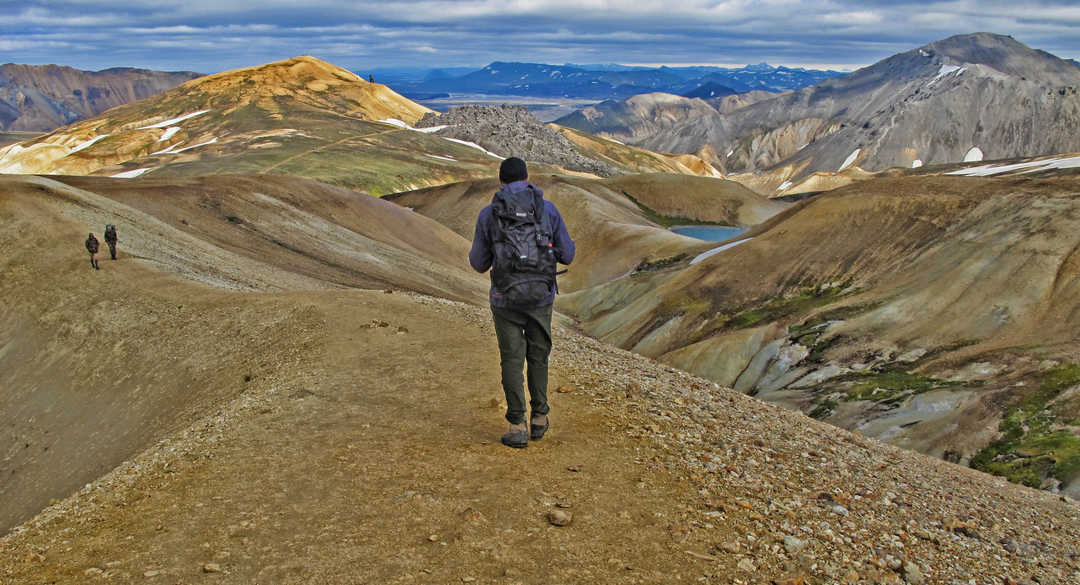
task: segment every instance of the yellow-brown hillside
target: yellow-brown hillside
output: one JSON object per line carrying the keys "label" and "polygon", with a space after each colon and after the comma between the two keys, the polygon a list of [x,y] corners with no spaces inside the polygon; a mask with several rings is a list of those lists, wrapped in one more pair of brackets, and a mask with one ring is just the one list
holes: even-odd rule
{"label": "yellow-brown hillside", "polygon": [[[0,172],[74,175],[161,172],[165,166],[175,175],[281,171],[379,191],[401,190],[433,176],[445,182],[446,170],[433,168],[429,158],[423,166],[407,160],[408,170],[398,166],[378,170],[378,177],[394,176],[389,185],[345,175],[352,169],[374,167],[368,161],[339,159],[376,146],[385,160],[386,151],[405,152],[404,158],[421,158],[425,152],[467,161],[457,170],[462,179],[474,172],[488,172],[489,162],[478,167],[467,159],[483,160],[483,155],[458,146],[448,153],[441,140],[422,145],[412,144],[421,138],[386,137],[385,133],[405,130],[377,122],[391,118],[412,124],[430,110],[399,95],[383,85],[370,83],[339,67],[308,56],[198,78],[162,94],[113,109],[97,117],[55,130],[47,135],[0,149]],[[325,169],[304,161],[298,169],[311,169],[311,174],[281,166],[314,151],[322,154]],[[360,143],[344,145],[355,138]]]}

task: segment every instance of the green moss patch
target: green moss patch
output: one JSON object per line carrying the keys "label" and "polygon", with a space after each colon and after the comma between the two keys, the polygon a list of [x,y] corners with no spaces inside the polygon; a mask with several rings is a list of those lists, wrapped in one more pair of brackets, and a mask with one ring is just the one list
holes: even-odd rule
{"label": "green moss patch", "polygon": [[742,329],[787,318],[832,303],[846,295],[841,293],[850,287],[848,282],[824,289],[818,288],[808,289],[793,295],[773,298],[761,304],[743,309],[734,313],[721,313],[712,318],[704,329],[706,337],[718,331]]}
{"label": "green moss patch", "polygon": [[811,418],[822,420],[832,415],[834,412],[838,404],[834,399],[827,398],[815,406],[808,414]]}
{"label": "green moss patch", "polygon": [[1051,404],[1062,392],[1080,383],[1080,364],[1066,364],[1039,374],[1039,386],[1034,390],[1016,397],[1007,410],[999,426],[1001,437],[976,454],[971,460],[971,467],[1007,478],[1011,481],[1034,487],[1040,487],[1045,479],[1051,477],[1064,482],[1080,471],[1080,438],[1072,430],[1061,428],[1066,425],[1075,425],[1077,421],[1072,419],[1072,400],[1062,404]]}
{"label": "green moss patch", "polygon": [[846,394],[845,401],[870,400],[880,403],[887,404],[900,400],[908,396],[942,388],[965,385],[964,383],[937,379],[903,371],[884,371],[850,374],[835,381],[836,383],[849,382],[838,389]]}
{"label": "green moss patch", "polygon": [[812,352],[817,350],[818,357],[827,347],[832,345],[832,339],[820,341],[827,324],[832,321],[843,321],[862,314],[881,306],[882,302],[871,302],[837,307],[822,312],[800,323],[789,326],[788,330],[790,338],[803,346],[812,348]]}
{"label": "green moss patch", "polygon": [[657,260],[642,260],[635,268],[633,273],[662,270],[663,269],[677,264],[689,258],[689,255],[684,252],[674,256],[656,259]]}

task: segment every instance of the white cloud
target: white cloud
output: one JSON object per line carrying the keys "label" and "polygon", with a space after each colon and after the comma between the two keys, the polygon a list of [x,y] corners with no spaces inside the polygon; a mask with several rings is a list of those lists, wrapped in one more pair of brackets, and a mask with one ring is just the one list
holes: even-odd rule
{"label": "white cloud", "polygon": [[817,63],[848,69],[955,34],[982,31],[1010,34],[1028,45],[1064,56],[1080,55],[1080,5],[1058,1],[976,2],[972,0],[909,2],[810,0],[641,0],[633,3],[614,0],[420,0],[358,1],[310,0],[298,11],[294,0],[188,0],[179,4],[157,0],[127,0],[122,3],[100,0],[27,0],[0,7],[0,49],[14,62],[58,62],[80,67],[133,66],[214,71],[266,62],[299,54],[330,55],[345,67],[404,65],[425,66],[478,65],[495,60],[744,64],[763,61],[794,66]]}

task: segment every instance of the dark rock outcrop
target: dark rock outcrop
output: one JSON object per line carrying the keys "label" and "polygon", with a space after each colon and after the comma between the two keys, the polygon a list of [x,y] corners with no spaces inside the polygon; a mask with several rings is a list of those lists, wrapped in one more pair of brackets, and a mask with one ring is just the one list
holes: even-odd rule
{"label": "dark rock outcrop", "polygon": [[523,106],[504,106],[465,106],[453,108],[445,114],[427,114],[417,123],[417,127],[447,126],[438,131],[439,135],[476,143],[489,150],[504,156],[518,156],[529,162],[547,163],[571,170],[586,172],[606,177],[618,174],[618,170],[606,163],[589,158],[580,153],[567,138],[555,130],[546,126]]}

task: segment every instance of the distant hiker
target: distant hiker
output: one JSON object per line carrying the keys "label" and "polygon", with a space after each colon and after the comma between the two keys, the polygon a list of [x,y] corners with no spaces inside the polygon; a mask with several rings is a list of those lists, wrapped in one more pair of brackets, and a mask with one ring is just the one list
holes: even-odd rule
{"label": "distant hiker", "polygon": [[373,76],[372,74],[369,74],[369,83],[374,83]]}
{"label": "distant hiker", "polygon": [[[557,292],[556,263],[570,264],[575,254],[575,246],[556,207],[544,199],[541,190],[529,182],[526,164],[521,158],[511,157],[502,162],[499,173],[501,187],[492,200],[479,214],[469,257],[472,268],[481,273],[491,268],[491,286],[489,297],[501,359],[501,379],[507,405],[505,417],[510,424],[509,431],[501,437],[502,444],[515,448],[527,447],[528,441],[542,439],[549,426],[547,392],[551,331],[552,306]],[[528,426],[525,417],[526,408],[522,370],[526,361],[531,414]]]}
{"label": "distant hiker", "polygon": [[90,255],[91,266],[95,269],[99,269],[98,263],[96,257],[99,250],[99,242],[92,232],[90,232],[85,242],[85,246]]}
{"label": "distant hiker", "polygon": [[116,255],[117,235],[115,225],[107,223],[104,234],[104,238],[109,248],[111,257],[112,260],[116,260]]}

